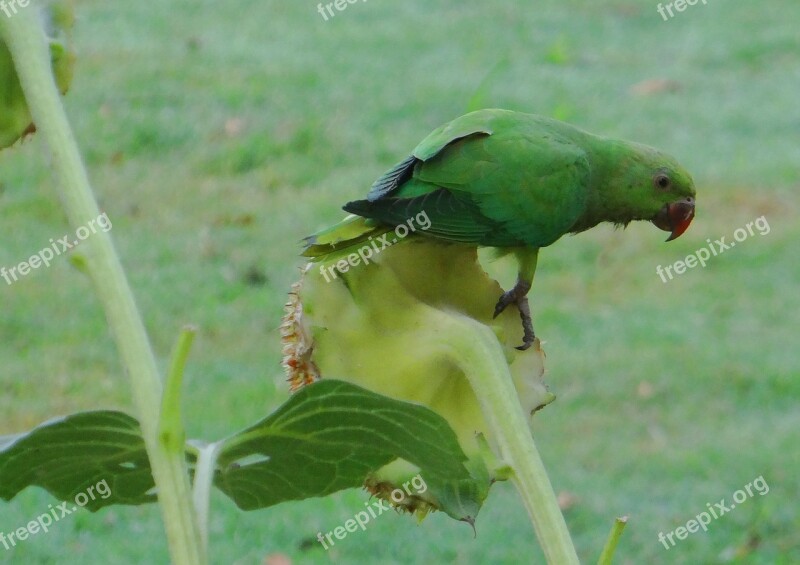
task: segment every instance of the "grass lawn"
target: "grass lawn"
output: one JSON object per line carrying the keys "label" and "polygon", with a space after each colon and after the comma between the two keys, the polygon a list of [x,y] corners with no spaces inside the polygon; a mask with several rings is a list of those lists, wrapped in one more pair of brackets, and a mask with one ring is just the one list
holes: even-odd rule
{"label": "grass lawn", "polygon": [[[698,214],[688,233],[672,244],[650,224],[598,228],[543,249],[531,301],[538,333],[546,342],[549,387],[559,398],[536,417],[535,436],[555,487],[568,503],[565,516],[583,562],[595,563],[615,515],[631,516],[617,554],[617,563],[719,563],[790,564],[800,562],[800,408],[799,295],[800,129],[800,5],[794,0],[698,3],[665,22],[652,1],[566,0],[467,2],[374,0],[354,3],[325,21],[313,0],[172,1],[111,2],[76,0],[78,69],[66,106],[161,364],[184,323],[200,326],[187,372],[185,407],[190,437],[217,439],[261,418],[289,396],[280,365],[279,322],[289,285],[298,277],[300,238],[341,218],[340,205],[365,193],[374,179],[409,152],[428,131],[472,108],[500,107],[558,117],[595,132],[654,145],[672,154],[693,173],[698,189]],[[283,554],[293,563],[533,563],[543,561],[531,526],[511,484],[498,484],[477,519],[477,538],[469,527],[436,513],[419,525],[408,517],[388,515],[326,552],[314,539],[318,531],[330,531],[362,508],[367,496],[359,490],[243,514],[219,493],[212,498],[211,562],[259,565]],[[101,309],[86,278],[64,257],[9,286],[0,279],[0,435],[21,432],[53,416],[99,407],[130,408],[130,393]],[[11,563],[167,563],[168,557],[158,507],[151,506],[78,513],[11,550],[0,549],[0,561]],[[58,204],[42,140],[34,137],[0,154],[0,266],[15,265],[70,230]],[[667,551],[657,540],[762,475],[770,491],[753,497]],[[671,264],[762,217],[769,227],[665,284],[655,270]],[[11,532],[56,502],[43,491],[27,490],[0,511],[0,532]],[[494,265],[504,286],[513,280],[510,263]]]}

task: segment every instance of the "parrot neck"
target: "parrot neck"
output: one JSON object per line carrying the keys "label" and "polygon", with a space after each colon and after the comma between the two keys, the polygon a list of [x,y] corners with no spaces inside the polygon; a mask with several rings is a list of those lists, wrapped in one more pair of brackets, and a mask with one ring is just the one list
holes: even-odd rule
{"label": "parrot neck", "polygon": [[643,151],[647,147],[626,141],[597,137],[588,155],[591,172],[585,209],[570,231],[576,233],[589,229],[603,222],[608,222],[624,226],[635,220],[643,219],[641,212],[635,208],[635,200],[630,198],[630,192],[636,188],[633,179],[646,160]]}

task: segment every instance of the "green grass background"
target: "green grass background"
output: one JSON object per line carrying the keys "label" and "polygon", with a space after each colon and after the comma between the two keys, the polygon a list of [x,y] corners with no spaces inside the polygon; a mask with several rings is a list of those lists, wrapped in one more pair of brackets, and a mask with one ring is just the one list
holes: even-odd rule
{"label": "green grass background", "polygon": [[[340,204],[364,194],[375,177],[406,155],[429,130],[473,107],[501,107],[553,116],[596,132],[655,145],[673,154],[695,175],[699,211],[691,230],[676,242],[663,245],[664,233],[644,223],[619,232],[605,226],[558,242],[543,252],[532,299],[537,330],[546,343],[549,383],[559,400],[537,416],[536,437],[556,489],[574,500],[565,515],[582,560],[595,562],[615,515],[631,516],[618,552],[618,563],[800,563],[799,314],[800,105],[800,5],[794,0],[747,2],[708,0],[664,22],[651,1],[373,0],[355,3],[326,23],[312,0],[172,1],[111,2],[78,0],[77,74],[66,105],[161,364],[183,323],[201,328],[188,369],[185,404],[190,437],[217,439],[258,419],[287,398],[277,330],[287,289],[299,274],[298,239],[341,218]],[[340,525],[362,507],[366,496],[359,490],[243,514],[221,495],[214,495],[210,532],[213,563],[259,564],[283,554],[294,563],[536,563],[542,559],[530,524],[512,486],[496,484],[477,522],[477,539],[468,526],[435,514],[419,526],[409,517],[386,515],[326,552],[309,538]],[[21,432],[52,416],[98,407],[130,408],[130,394],[102,313],[87,279],[64,258],[10,286],[0,280],[0,433]],[[166,563],[167,551],[157,506],[74,514],[10,551],[0,548],[0,561],[11,563]],[[0,155],[0,265],[11,267],[70,231],[59,208],[42,140],[35,137]],[[670,531],[762,474],[770,493],[755,497],[667,552],[656,538],[660,531]],[[764,214],[772,228],[664,285],[655,266],[667,265]],[[1,508],[0,531],[10,532],[46,510],[53,498],[30,489]],[[655,79],[666,85],[643,94],[635,86]]]}

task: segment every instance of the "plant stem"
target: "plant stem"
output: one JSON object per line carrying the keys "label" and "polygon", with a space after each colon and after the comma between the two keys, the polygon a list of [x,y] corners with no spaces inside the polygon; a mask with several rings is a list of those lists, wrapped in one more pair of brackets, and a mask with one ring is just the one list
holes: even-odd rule
{"label": "plant stem", "polygon": [[213,484],[214,474],[217,458],[223,442],[217,442],[199,447],[195,470],[193,492],[194,506],[196,510],[201,534],[201,538],[204,548],[207,548],[208,540],[208,529],[209,509],[211,488]]}
{"label": "plant stem", "polygon": [[626,516],[616,518],[606,543],[598,561],[598,565],[612,565],[613,556],[615,552],[620,538],[627,523],[628,517]]}
{"label": "plant stem", "polygon": [[184,453],[186,441],[181,412],[181,395],[184,372],[190,349],[197,329],[192,326],[185,326],[182,330],[172,353],[166,380],[166,385],[162,396],[161,409],[158,428],[158,434],[161,442],[170,453]]}
{"label": "plant stem", "polygon": [[[156,485],[173,563],[191,565],[206,562],[193,509],[184,454],[170,453],[158,440],[158,428],[161,387],[157,365],[131,291],[109,233],[100,231],[81,243],[81,249],[85,255],[87,268],[105,312],[131,383],[134,402],[139,418]],[[70,127],[52,74],[50,58],[37,7],[33,5],[19,10],[12,18],[0,17],[0,31],[10,50],[35,124],[50,149],[54,169],[59,179],[59,195],[70,223],[75,229],[100,215],[86,172]]]}
{"label": "plant stem", "polygon": [[447,335],[452,336],[458,358],[459,365],[465,368],[467,377],[481,405],[482,411],[491,431],[500,447],[502,457],[512,469],[512,479],[520,494],[527,510],[548,563],[556,565],[578,565],[579,561],[547,473],[531,434],[527,418],[521,407],[505,357],[493,331],[486,326],[473,321],[471,331],[464,332],[465,318],[451,319],[450,324],[457,325]]}

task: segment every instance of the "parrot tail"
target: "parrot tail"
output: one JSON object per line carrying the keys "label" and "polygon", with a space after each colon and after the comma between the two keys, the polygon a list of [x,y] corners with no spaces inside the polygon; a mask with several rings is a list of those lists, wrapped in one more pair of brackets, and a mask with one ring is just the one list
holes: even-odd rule
{"label": "parrot tail", "polygon": [[330,227],[320,231],[303,239],[304,247],[302,256],[319,259],[329,254],[367,240],[370,236],[382,235],[393,227],[380,224],[375,221],[354,215],[349,215],[342,221]]}

